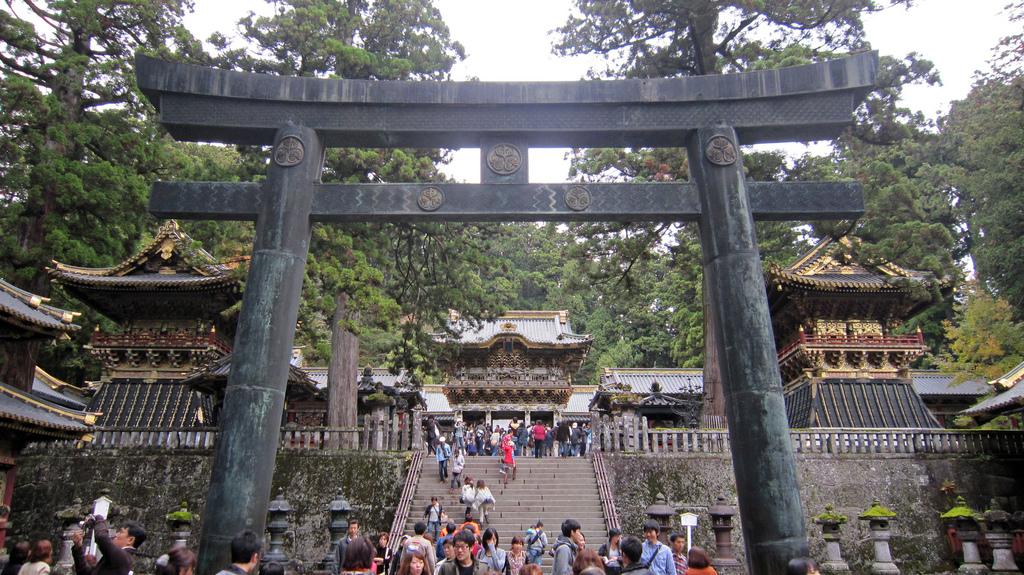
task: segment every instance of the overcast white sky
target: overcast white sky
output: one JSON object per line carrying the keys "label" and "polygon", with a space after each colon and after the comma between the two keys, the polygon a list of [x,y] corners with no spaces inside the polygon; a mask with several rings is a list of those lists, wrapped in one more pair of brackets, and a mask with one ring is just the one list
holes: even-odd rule
{"label": "overcast white sky", "polygon": [[[905,92],[905,104],[932,117],[948,108],[950,101],[963,98],[969,91],[975,70],[984,68],[998,39],[1013,32],[1013,26],[1001,12],[1007,0],[921,0],[911,9],[891,9],[866,17],[867,39],[883,54],[902,56],[913,50],[936,63],[944,84],[937,87],[910,87]],[[564,23],[572,7],[571,0],[435,0],[455,39],[465,46],[468,57],[453,69],[453,79],[460,80],[476,77],[485,81],[536,81],[581,79],[594,61],[583,58],[560,58],[551,54],[552,30]],[[194,33],[205,39],[214,30],[233,32],[236,19],[249,10],[266,11],[265,5],[255,2],[198,0],[195,13],[186,19]],[[568,163],[563,158],[567,150],[531,150],[530,161],[530,180],[534,182],[557,182],[566,180]],[[478,150],[464,150],[456,153],[454,162],[444,170],[460,181],[479,182]]]}

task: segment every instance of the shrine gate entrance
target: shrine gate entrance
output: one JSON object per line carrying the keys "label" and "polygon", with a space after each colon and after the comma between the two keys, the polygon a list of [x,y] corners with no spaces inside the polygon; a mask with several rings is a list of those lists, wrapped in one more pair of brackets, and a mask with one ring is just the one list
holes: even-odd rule
{"label": "shrine gate entrance", "polygon": [[[878,54],[863,53],[843,59],[805,66],[740,74],[669,79],[538,83],[441,82],[384,82],[265,76],[162,62],[137,56],[138,85],[160,112],[160,122],[179,140],[274,146],[265,184],[159,182],[153,185],[150,210],[159,217],[256,220],[256,236],[237,334],[201,535],[199,575],[211,575],[228,563],[230,537],[245,528],[263,531],[269,497],[303,274],[313,222],[394,221],[696,221],[700,224],[704,271],[710,291],[742,523],[750,574],[763,575],[782,573],[789,558],[807,554],[806,534],[753,220],[855,218],[864,211],[860,188],[854,183],[763,183],[745,181],[740,144],[830,139],[851,122],[855,107],[873,85]],[[688,149],[691,183],[597,184],[529,184],[527,163],[529,147],[684,147]],[[482,184],[320,184],[322,161],[326,147],[480,147]]]}

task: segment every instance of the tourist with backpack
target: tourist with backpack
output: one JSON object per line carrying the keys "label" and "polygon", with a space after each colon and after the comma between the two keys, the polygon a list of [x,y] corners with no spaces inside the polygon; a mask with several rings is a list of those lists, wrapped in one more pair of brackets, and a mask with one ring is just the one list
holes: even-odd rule
{"label": "tourist with backpack", "polygon": [[554,561],[552,575],[570,575],[572,571],[572,565],[584,540],[580,523],[573,519],[566,519],[561,526],[561,535],[557,538],[552,550]]}
{"label": "tourist with backpack", "polygon": [[526,544],[528,556],[527,562],[531,564],[540,564],[544,552],[548,544],[548,540],[544,528],[543,522],[538,520],[534,526],[526,532]]}
{"label": "tourist with backpack", "polygon": [[659,541],[660,525],[656,520],[648,520],[643,523],[643,528],[645,540],[642,545],[642,554],[641,561],[650,571],[652,575],[677,575],[671,549]]}
{"label": "tourist with backpack", "polygon": [[534,453],[534,458],[542,458],[545,450],[544,445],[547,434],[547,428],[542,422],[538,421],[532,428],[530,432],[532,436]]}
{"label": "tourist with backpack", "polygon": [[452,459],[452,476],[450,484],[450,489],[453,491],[459,488],[461,481],[461,477],[464,470],[465,462],[465,457],[461,449],[456,449],[455,455]]}
{"label": "tourist with backpack", "polygon": [[438,444],[435,450],[436,457],[440,479],[442,483],[448,481],[448,462],[452,455],[450,446],[445,443],[445,439],[442,435],[438,440]]}

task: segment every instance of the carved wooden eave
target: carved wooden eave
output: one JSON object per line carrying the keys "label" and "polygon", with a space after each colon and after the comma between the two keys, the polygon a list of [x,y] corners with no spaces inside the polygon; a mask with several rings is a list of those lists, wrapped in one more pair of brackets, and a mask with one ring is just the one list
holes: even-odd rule
{"label": "carved wooden eave", "polygon": [[240,281],[232,271],[233,264],[218,263],[209,253],[195,245],[195,241],[170,220],[160,227],[154,238],[133,255],[115,266],[96,268],[81,267],[54,261],[48,272],[52,280],[74,296],[110,318],[122,323],[141,318],[212,318],[241,299]]}

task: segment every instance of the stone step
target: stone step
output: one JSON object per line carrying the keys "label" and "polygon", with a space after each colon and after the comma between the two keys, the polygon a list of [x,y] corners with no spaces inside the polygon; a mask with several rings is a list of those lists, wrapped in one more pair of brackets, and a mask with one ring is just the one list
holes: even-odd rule
{"label": "stone step", "polygon": [[[567,505],[583,505],[592,504],[600,506],[601,500],[597,493],[587,494],[562,495],[549,493],[532,493],[527,497],[516,497],[508,496],[500,498],[503,504],[520,506],[559,503]],[[437,494],[437,500],[445,507],[463,504],[456,495],[444,494]],[[431,495],[425,494],[413,499],[413,510],[421,510],[430,504]],[[500,500],[496,495],[495,500]]]}

